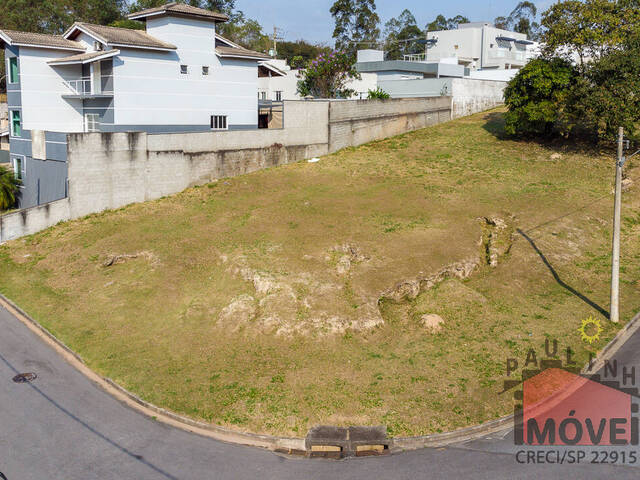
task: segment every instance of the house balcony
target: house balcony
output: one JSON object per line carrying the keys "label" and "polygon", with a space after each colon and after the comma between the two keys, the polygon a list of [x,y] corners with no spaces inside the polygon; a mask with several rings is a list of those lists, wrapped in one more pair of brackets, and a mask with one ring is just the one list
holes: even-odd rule
{"label": "house balcony", "polygon": [[422,53],[418,54],[413,54],[403,55],[403,59],[404,61],[415,62],[426,62],[426,53]]}
{"label": "house balcony", "polygon": [[114,93],[112,89],[105,89],[101,87],[105,78],[104,76],[97,79],[89,77],[85,77],[69,80],[64,80],[63,84],[66,88],[67,92],[62,94],[62,98],[75,99],[109,98],[113,97]]}

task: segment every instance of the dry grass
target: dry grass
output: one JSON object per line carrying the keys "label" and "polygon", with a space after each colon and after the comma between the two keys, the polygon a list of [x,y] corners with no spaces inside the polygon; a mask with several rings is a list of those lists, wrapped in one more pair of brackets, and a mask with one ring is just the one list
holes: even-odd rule
{"label": "dry grass", "polygon": [[[542,348],[545,338],[556,338],[576,351],[580,362],[610,339],[617,329],[607,324],[602,340],[592,346],[581,342],[577,329],[585,315],[604,317],[595,305],[607,308],[612,174],[611,157],[561,148],[562,158],[550,159],[557,149],[500,138],[501,113],[494,111],[333,154],[314,164],[301,163],[226,180],[159,200],[87,217],[0,247],[0,289],[81,355],[91,367],[156,404],[215,423],[258,432],[303,435],[312,424],[387,424],[393,435],[423,434],[469,425],[508,413],[512,407],[509,394],[499,395],[506,356],[523,357],[529,347]],[[496,268],[483,267],[467,280],[449,279],[408,302],[376,304],[380,294],[400,281],[439,271],[445,265],[479,254],[480,216],[515,216],[512,227],[522,229],[537,247],[517,233],[512,247]],[[640,306],[640,198],[637,187],[625,194],[622,287],[624,321]],[[446,319],[442,334],[428,334],[418,321],[424,313],[435,313]],[[558,283],[541,255],[556,272]]]}

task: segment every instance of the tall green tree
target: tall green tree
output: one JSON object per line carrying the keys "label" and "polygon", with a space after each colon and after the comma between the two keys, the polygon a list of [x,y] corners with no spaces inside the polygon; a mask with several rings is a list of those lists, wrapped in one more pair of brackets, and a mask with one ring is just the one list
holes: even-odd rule
{"label": "tall green tree", "polygon": [[24,31],[59,34],[63,32],[75,21],[82,21],[99,24],[108,24],[122,18],[126,5],[124,0],[41,0],[37,1],[29,0],[3,0],[2,11],[0,18],[0,28],[14,29]]}
{"label": "tall green tree", "polygon": [[332,6],[330,12],[335,21],[335,26],[333,34],[335,41],[336,49],[346,52],[351,57],[355,58],[355,54],[358,49],[375,47],[378,43],[380,36],[380,31],[379,27],[380,19],[376,11],[375,0],[336,0]]}
{"label": "tall green tree", "polygon": [[513,31],[524,34],[531,40],[538,40],[540,33],[540,26],[536,21],[538,10],[534,3],[530,1],[521,1],[507,17],[502,16],[498,17],[494,20],[494,25],[498,28]]}
{"label": "tall green tree", "polygon": [[299,40],[295,41],[282,41],[278,43],[278,57],[282,59],[286,59],[292,68],[304,68],[309,62],[317,57],[321,54],[330,54],[331,50],[328,46],[324,45],[313,44],[303,40]]}
{"label": "tall green tree", "polygon": [[572,52],[578,54],[580,66],[584,68],[586,60],[600,58],[618,48],[620,44],[640,29],[640,2],[636,0],[564,0],[553,5],[542,15],[542,25],[546,28],[540,40],[545,43],[545,54],[549,56],[554,55],[561,55],[565,56]]}
{"label": "tall green tree", "polygon": [[599,138],[612,141],[616,138],[618,126],[624,127],[626,136],[640,142],[640,33],[624,40],[622,45],[600,58],[588,64],[586,70],[567,102],[568,108],[572,115],[578,133],[593,134]]}
{"label": "tall green tree", "polygon": [[398,17],[390,19],[385,25],[384,33],[385,39],[385,51],[389,60],[403,59],[403,55],[409,54],[424,53],[424,47],[412,39],[423,37],[423,33],[417,25],[414,15],[406,8]]}
{"label": "tall green tree", "polygon": [[436,19],[426,25],[425,29],[427,32],[447,30],[452,30],[457,29],[459,24],[469,22],[469,18],[459,15],[448,19],[443,15],[441,14],[436,17]]}

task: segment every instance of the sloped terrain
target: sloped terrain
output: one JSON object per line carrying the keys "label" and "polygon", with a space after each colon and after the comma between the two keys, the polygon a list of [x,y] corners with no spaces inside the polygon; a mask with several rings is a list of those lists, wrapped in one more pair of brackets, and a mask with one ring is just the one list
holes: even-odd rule
{"label": "sloped terrain", "polygon": [[[386,424],[393,435],[425,434],[474,424],[510,412],[511,396],[500,394],[506,357],[523,357],[531,346],[543,351],[545,338],[556,338],[576,351],[576,360],[583,361],[615,334],[616,328],[607,322],[612,170],[611,152],[584,151],[566,145],[555,147],[501,138],[502,113],[494,111],[333,154],[315,163],[299,163],[222,181],[166,198],[61,224],[42,233],[0,246],[0,292],[11,298],[84,358],[90,366],[153,403],[201,419],[239,429],[301,436],[314,424]],[[640,195],[633,185],[624,194],[622,311],[625,322],[640,305]],[[582,342],[576,328],[589,314],[601,319],[606,331],[593,346]],[[640,169],[629,170],[632,181]]]}

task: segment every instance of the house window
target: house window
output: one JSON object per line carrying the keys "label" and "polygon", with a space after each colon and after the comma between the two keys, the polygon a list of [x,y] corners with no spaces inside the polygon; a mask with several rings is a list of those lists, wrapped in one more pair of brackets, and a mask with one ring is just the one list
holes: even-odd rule
{"label": "house window", "polygon": [[267,92],[263,91],[264,92],[260,92],[260,99],[265,100],[266,100],[267,96]]}
{"label": "house window", "polygon": [[85,132],[89,133],[98,132],[100,131],[99,116],[98,114],[85,114]]}
{"label": "house window", "polygon": [[211,129],[214,130],[227,130],[227,116],[225,115],[214,115],[212,116],[211,117]]}
{"label": "house window", "polygon": [[23,180],[24,176],[24,159],[21,157],[16,157],[13,157],[13,166],[15,178],[18,180]]}
{"label": "house window", "polygon": [[21,116],[20,111],[16,110],[15,111],[11,111],[11,135],[15,137],[20,137],[21,135]]}
{"label": "house window", "polygon": [[184,75],[188,74],[188,65],[180,65],[180,73]]}
{"label": "house window", "polygon": [[208,76],[209,74],[209,66],[203,66],[202,69],[202,75],[204,76]]}
{"label": "house window", "polygon": [[19,75],[18,58],[16,57],[13,57],[9,58],[9,83],[14,84],[19,82]]}
{"label": "house window", "polygon": [[275,91],[275,101],[282,101],[282,91]]}

